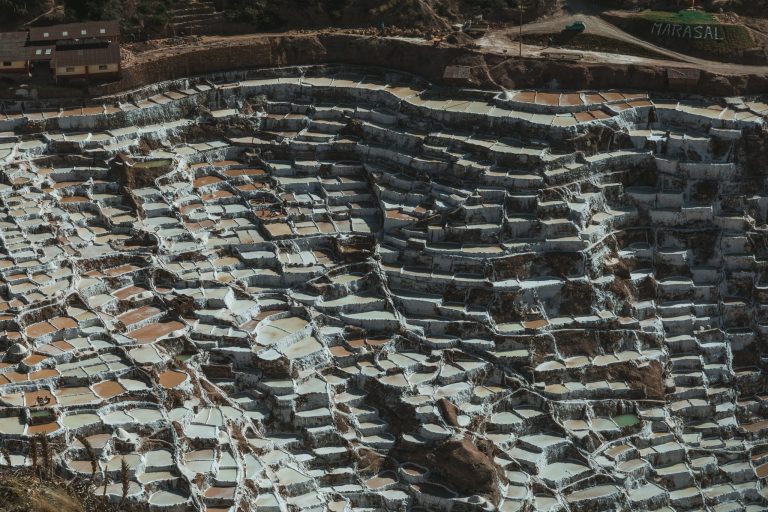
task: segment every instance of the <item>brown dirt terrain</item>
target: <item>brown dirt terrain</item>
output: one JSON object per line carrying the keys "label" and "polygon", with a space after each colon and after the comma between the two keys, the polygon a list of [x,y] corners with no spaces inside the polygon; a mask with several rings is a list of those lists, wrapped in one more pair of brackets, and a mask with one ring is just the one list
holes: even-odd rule
{"label": "brown dirt terrain", "polygon": [[[181,44],[135,54],[125,67],[121,81],[90,88],[93,96],[108,95],[171,79],[222,71],[263,67],[322,64],[330,62],[383,67],[414,73],[432,81],[441,82],[446,67],[450,65],[468,66],[472,76],[461,85],[494,88],[526,88],[541,87],[555,81],[564,89],[611,89],[622,88],[672,92],[677,89],[667,80],[667,67],[659,64],[609,64],[597,62],[576,62],[554,61],[539,57],[515,58],[486,49],[444,44],[437,46],[422,39],[393,37],[387,38],[335,33],[308,33],[284,35],[254,35],[230,37],[205,37],[193,44]],[[702,70],[696,86],[680,86],[678,92],[693,92],[716,96],[742,95],[764,92],[768,87],[768,77],[761,72],[763,68],[742,67],[742,74],[724,74]],[[684,65],[668,63],[672,67]]]}
{"label": "brown dirt terrain", "polygon": [[433,474],[459,492],[465,495],[480,495],[488,498],[494,503],[498,501],[500,490],[497,483],[498,476],[502,471],[487,454],[483,453],[467,436],[461,439],[450,439],[426,450],[418,451],[399,448],[392,455],[400,462],[412,462],[428,468]]}
{"label": "brown dirt terrain", "polygon": [[[448,27],[451,23],[463,21],[469,16],[481,14],[490,22],[503,22],[516,21],[520,18],[516,1],[495,0],[355,0],[308,1],[304,0],[279,0],[263,2],[263,10],[266,15],[282,24],[283,28],[312,27],[325,27],[378,26],[382,23],[402,27],[417,27],[434,30]],[[540,0],[536,2],[528,2],[524,11],[524,20],[529,21],[558,11],[561,3],[557,0]],[[298,18],[295,12],[302,12],[305,16]]]}
{"label": "brown dirt terrain", "polygon": [[631,389],[640,393],[644,398],[654,400],[665,400],[664,369],[658,361],[650,361],[647,365],[639,367],[629,363],[616,364],[603,368],[592,368],[589,373],[590,380],[601,380],[624,381],[628,384]]}
{"label": "brown dirt terrain", "polygon": [[526,44],[533,44],[545,47],[560,48],[567,48],[588,51],[599,51],[651,58],[664,58],[664,55],[650,49],[637,45],[620,41],[599,35],[586,33],[578,34],[570,34],[563,32],[552,35],[548,34],[535,34],[525,37]]}
{"label": "brown dirt terrain", "polygon": [[457,407],[445,398],[441,398],[438,402],[438,406],[442,417],[448,424],[454,427],[459,427],[459,424],[457,418],[459,411]]}
{"label": "brown dirt terrain", "polygon": [[[353,2],[338,0],[327,2],[308,2],[304,0],[282,0],[266,2],[263,8],[265,13],[286,28],[311,27],[355,26],[355,27],[385,24],[401,27],[418,27],[430,30],[444,30],[449,28],[449,20],[458,14],[462,7],[458,1],[418,0],[361,0]],[[301,12],[303,16],[296,16],[296,12]]]}
{"label": "brown dirt terrain", "polygon": [[32,468],[11,470],[7,469],[0,470],[0,512],[131,512],[138,509],[134,505],[125,504],[119,508],[112,505],[100,496],[96,495],[93,487],[88,485],[87,481],[80,479],[68,482],[56,477],[51,478],[38,476]]}

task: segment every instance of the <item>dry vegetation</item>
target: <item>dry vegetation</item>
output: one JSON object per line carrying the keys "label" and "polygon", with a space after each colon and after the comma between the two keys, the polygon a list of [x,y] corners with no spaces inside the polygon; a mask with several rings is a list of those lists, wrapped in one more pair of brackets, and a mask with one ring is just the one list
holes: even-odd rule
{"label": "dry vegetation", "polygon": [[[62,448],[51,443],[47,437],[39,435],[30,440],[29,455],[31,466],[20,468],[12,468],[9,451],[0,448],[3,466],[0,470],[0,512],[132,512],[144,509],[125,502],[130,482],[127,464],[123,461],[121,467],[122,498],[117,506],[110,503],[103,493],[99,493],[94,485],[99,467],[95,452],[86,438],[80,438],[91,461],[92,472],[89,478],[76,478],[72,480],[64,480],[56,475],[54,456]],[[109,481],[103,478],[105,484]]]}
{"label": "dry vegetation", "polygon": [[4,469],[0,471],[0,512],[116,512],[120,510],[129,510],[124,508],[119,509],[107,503],[105,499],[95,494],[93,489],[86,480],[79,479],[69,482],[56,478],[42,478],[33,467],[23,469]]}

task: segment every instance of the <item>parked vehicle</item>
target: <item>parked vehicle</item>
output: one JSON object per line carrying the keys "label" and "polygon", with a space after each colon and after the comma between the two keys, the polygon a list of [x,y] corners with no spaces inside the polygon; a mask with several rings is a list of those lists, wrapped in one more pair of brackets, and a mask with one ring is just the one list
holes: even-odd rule
{"label": "parked vehicle", "polygon": [[586,24],[582,21],[576,21],[572,23],[567,25],[566,26],[564,30],[564,31],[569,32],[573,32],[578,33],[582,32],[586,30]]}

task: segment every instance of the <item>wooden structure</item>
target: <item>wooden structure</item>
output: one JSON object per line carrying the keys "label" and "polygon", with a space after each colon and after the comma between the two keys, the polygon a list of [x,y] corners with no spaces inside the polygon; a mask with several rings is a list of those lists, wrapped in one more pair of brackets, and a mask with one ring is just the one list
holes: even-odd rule
{"label": "wooden structure", "polygon": [[27,36],[27,32],[10,32],[6,33],[0,33],[0,73],[5,73],[24,74],[29,72],[29,60],[28,49],[26,46]]}
{"label": "wooden structure", "polygon": [[41,70],[46,74],[50,70],[55,80],[81,78],[97,80],[118,79],[121,69],[121,58],[119,42],[120,28],[118,21],[100,21],[66,24],[44,27],[30,27],[28,32],[16,32],[0,33],[0,74],[13,73],[21,76],[28,75],[32,70],[34,74]]}
{"label": "wooden structure", "polygon": [[103,46],[90,47],[86,46],[80,47],[57,48],[51,64],[56,80],[81,78],[97,80],[115,79],[119,77],[121,68],[121,62],[120,49],[118,43],[108,43]]}

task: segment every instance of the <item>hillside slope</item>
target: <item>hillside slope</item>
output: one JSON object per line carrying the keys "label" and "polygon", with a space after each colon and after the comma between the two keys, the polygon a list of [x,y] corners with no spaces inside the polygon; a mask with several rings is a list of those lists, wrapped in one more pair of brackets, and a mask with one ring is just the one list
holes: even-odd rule
{"label": "hillside slope", "polygon": [[[519,20],[518,0],[246,0],[62,0],[63,8],[51,10],[48,16],[37,20],[36,24],[43,25],[67,21],[106,19],[120,19],[126,28],[159,31],[190,22],[204,24],[237,24],[241,30],[281,30],[307,28],[392,26],[437,31],[446,30],[452,24],[478,14],[493,22]],[[18,28],[50,7],[50,0],[0,0],[0,21]],[[554,12],[561,3],[557,0],[544,0],[533,2],[522,0],[525,20],[529,20]]]}

